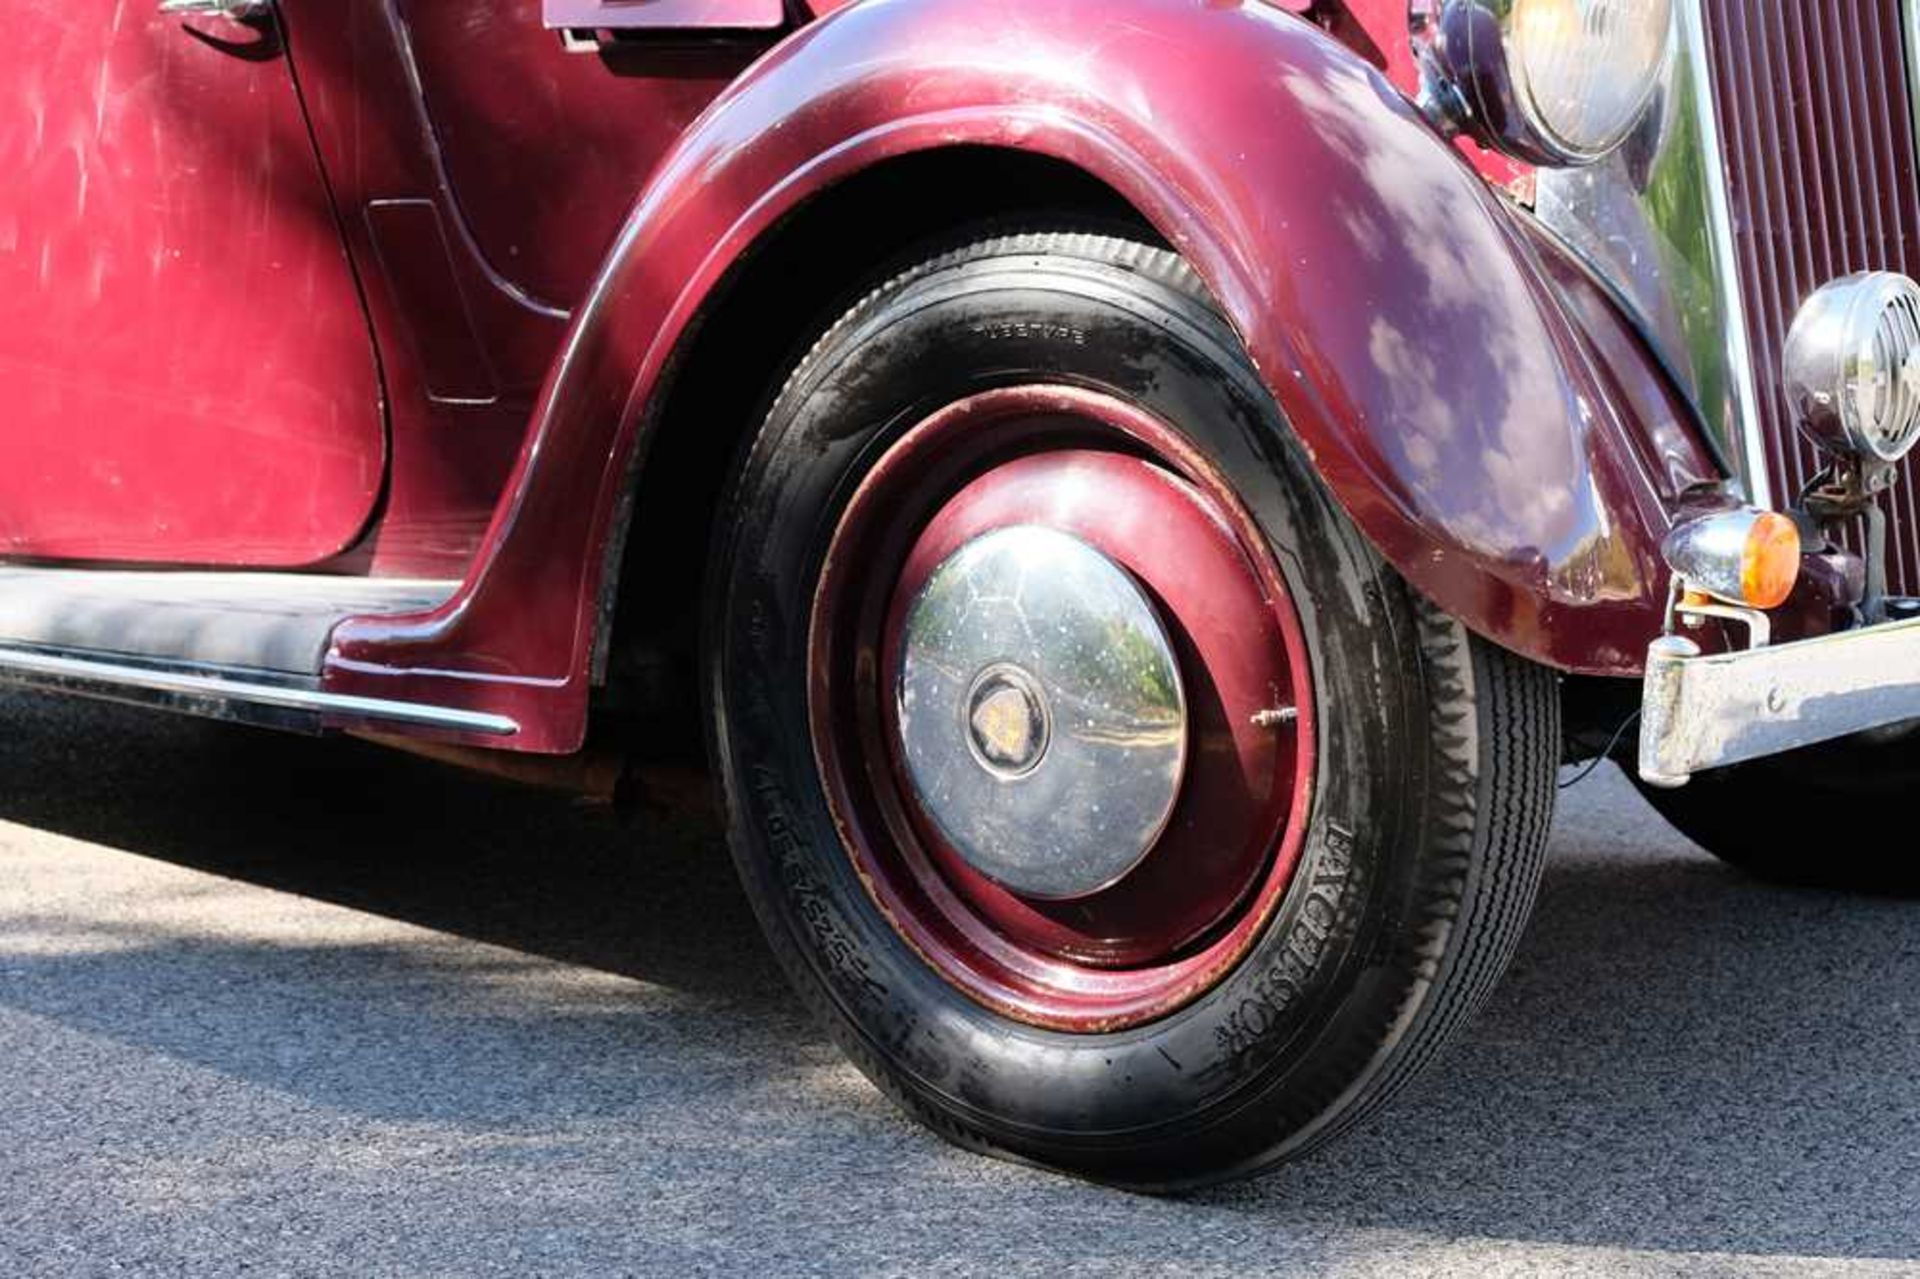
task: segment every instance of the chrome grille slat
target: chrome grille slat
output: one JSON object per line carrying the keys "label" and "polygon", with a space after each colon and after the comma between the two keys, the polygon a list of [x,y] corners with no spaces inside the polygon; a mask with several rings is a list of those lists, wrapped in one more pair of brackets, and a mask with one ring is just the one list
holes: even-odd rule
{"label": "chrome grille slat", "polygon": [[[1906,43],[1910,20],[1903,0],[1779,0],[1762,7],[1749,0],[1700,0],[1736,258],[1758,397],[1754,407],[1775,500],[1788,502],[1820,468],[1817,452],[1794,428],[1780,378],[1784,336],[1800,303],[1824,282],[1855,272],[1882,268],[1920,277],[1920,177],[1916,176],[1915,123]],[[1888,500],[1891,584],[1902,593],[1920,594],[1920,466],[1913,462]],[[1898,409],[1911,393],[1896,384],[1887,388],[1888,409]],[[1920,331],[1920,316],[1904,313],[1893,322]]]}

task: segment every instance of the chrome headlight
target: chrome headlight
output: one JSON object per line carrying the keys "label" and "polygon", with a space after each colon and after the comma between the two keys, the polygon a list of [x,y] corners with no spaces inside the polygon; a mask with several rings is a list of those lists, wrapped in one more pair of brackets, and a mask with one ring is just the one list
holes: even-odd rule
{"label": "chrome headlight", "polygon": [[1802,307],[1789,332],[1783,357],[1787,389],[1803,427],[1827,450],[1868,462],[1897,463],[1920,441],[1920,283],[1892,272],[1868,272],[1833,281],[1815,292]]}
{"label": "chrome headlight", "polygon": [[1430,72],[1445,79],[1462,110],[1456,123],[1477,134],[1482,141],[1528,162],[1559,166],[1594,163],[1616,149],[1638,128],[1663,81],[1674,38],[1673,0],[1446,0],[1431,49]]}

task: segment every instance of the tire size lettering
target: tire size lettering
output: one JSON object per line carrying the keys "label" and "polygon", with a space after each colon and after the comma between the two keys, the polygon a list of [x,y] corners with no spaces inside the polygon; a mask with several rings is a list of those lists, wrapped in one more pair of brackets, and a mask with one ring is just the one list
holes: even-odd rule
{"label": "tire size lettering", "polygon": [[816,952],[828,970],[831,980],[853,1003],[870,1003],[886,999],[887,987],[873,976],[867,956],[842,926],[826,889],[818,881],[811,846],[802,838],[789,814],[775,770],[761,765],[752,769],[752,787],[763,813],[767,845],[778,864],[788,890],[795,898],[799,917],[815,937]]}
{"label": "tire size lettering", "polygon": [[972,329],[974,335],[991,340],[1031,340],[1049,341],[1084,347],[1088,342],[1088,331],[1069,325],[1046,321],[985,321],[974,325]]}

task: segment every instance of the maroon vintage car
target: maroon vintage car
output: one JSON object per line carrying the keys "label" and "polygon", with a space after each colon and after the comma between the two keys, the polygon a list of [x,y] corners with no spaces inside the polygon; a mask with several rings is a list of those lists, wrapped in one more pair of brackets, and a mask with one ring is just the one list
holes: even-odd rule
{"label": "maroon vintage car", "polygon": [[876,1084],[951,1140],[1124,1185],[1170,1188],[1263,1167],[1321,1144],[1378,1108],[1434,1054],[1494,984],[1529,915],[1561,763],[1619,753],[1677,825],[1725,859],[1769,875],[1887,887],[1908,874],[1899,842],[1831,839],[1914,778],[1920,697],[1920,497],[1898,479],[1920,427],[1920,259],[1912,0],[544,0],[9,0],[0,122],[0,678],[284,727],[358,732],[533,779],[591,781],[613,760],[640,782],[709,757],[742,879],[796,988]]}

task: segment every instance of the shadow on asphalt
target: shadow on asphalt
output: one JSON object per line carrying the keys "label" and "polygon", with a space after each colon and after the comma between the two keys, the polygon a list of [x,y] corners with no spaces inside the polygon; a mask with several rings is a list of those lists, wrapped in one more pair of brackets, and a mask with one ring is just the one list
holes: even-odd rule
{"label": "shadow on asphalt", "polygon": [[[1506,986],[1449,1059],[1375,1127],[1277,1176],[1199,1196],[1181,1211],[1245,1220],[1247,1230],[1345,1226],[1437,1235],[1660,1250],[1912,1258],[1920,1255],[1920,1022],[1920,907],[1767,888],[1730,875],[1656,823],[1618,780],[1600,780],[1566,804],[1536,923]],[[101,707],[76,711],[10,697],[0,819],[648,983],[679,996],[645,1015],[685,1021],[684,1036],[649,1037],[644,1059],[591,1062],[592,1055],[625,1052],[617,1007],[577,1036],[563,1023],[460,1033],[498,1036],[475,1048],[497,1069],[543,1070],[560,1080],[543,1113],[620,1112],[626,1087],[566,1090],[569,1056],[604,1084],[608,1072],[674,1072],[673,1043],[697,1056],[717,1034],[750,1069],[785,1070],[824,1051],[824,1037],[797,1013],[736,889],[719,834],[702,818],[648,820],[632,828],[570,804],[347,741],[317,742]],[[445,1022],[407,1007],[407,983],[381,971],[382,1009],[354,1006],[352,968],[332,971],[320,1016],[378,1021],[387,1067],[367,1083],[311,1074],[232,1044],[249,1033],[243,1017],[209,1025],[155,1011],[115,1009],[109,1033],[152,1035],[156,1047],[335,1105],[388,1116],[414,1095],[381,1082],[434,1070]],[[266,1019],[301,964],[173,941],[213,981],[266,966],[246,1014]],[[1008,1211],[1055,1211],[1084,1188],[1023,1183]],[[500,1097],[447,1098],[432,1101],[471,1123],[507,1122]],[[112,994],[117,953],[37,960],[93,965],[89,988]],[[83,1003],[28,1010],[97,1030],[110,1019]],[[906,1177],[893,1146],[873,1153],[873,1176]],[[377,948],[343,962],[376,968],[404,961]],[[420,978],[437,984],[478,979],[456,967]]]}
{"label": "shadow on asphalt", "polygon": [[[318,739],[81,703],[90,727],[115,738],[108,751],[63,732],[32,757],[33,785],[8,786],[0,800],[0,818],[210,873],[645,981],[693,995],[762,1007],[785,1004],[787,988],[761,942],[711,814],[620,820],[607,810],[486,778],[347,738]],[[114,769],[101,773],[95,762],[110,753]]]}

